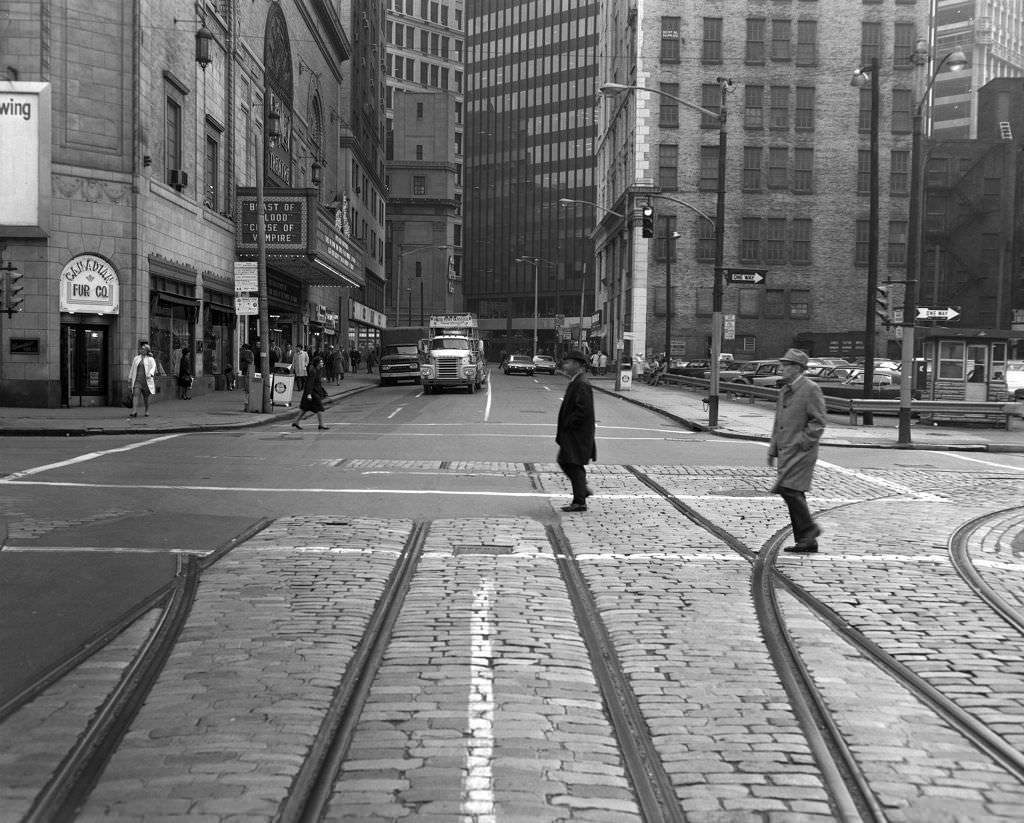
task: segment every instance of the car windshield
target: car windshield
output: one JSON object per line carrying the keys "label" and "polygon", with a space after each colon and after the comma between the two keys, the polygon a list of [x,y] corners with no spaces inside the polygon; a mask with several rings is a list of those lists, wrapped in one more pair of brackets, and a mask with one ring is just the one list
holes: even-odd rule
{"label": "car windshield", "polygon": [[525,356],[518,356],[514,355],[509,358],[509,362],[516,363],[532,363],[529,357]]}

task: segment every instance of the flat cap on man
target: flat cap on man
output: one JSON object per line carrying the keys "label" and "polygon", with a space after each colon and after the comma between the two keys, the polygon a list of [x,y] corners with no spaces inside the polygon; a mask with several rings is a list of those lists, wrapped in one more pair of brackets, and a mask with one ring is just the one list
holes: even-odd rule
{"label": "flat cap on man", "polygon": [[808,364],[808,355],[804,351],[790,347],[783,356],[779,358],[779,362],[784,363],[794,363],[806,369]]}
{"label": "flat cap on man", "polygon": [[575,360],[585,365],[589,364],[589,359],[586,354],[579,350],[571,350],[564,356],[563,360]]}

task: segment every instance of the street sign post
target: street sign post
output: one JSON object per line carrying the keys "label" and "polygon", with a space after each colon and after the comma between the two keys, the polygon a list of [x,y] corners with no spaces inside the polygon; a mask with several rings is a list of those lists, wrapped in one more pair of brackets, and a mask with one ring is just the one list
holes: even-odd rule
{"label": "street sign post", "polygon": [[947,321],[952,320],[960,316],[960,312],[950,307],[943,309],[937,309],[918,306],[916,317],[919,320],[940,320]]}
{"label": "street sign post", "polygon": [[743,268],[726,268],[724,271],[726,276],[727,282],[731,284],[737,284],[741,283],[748,284],[761,285],[766,282],[767,269]]}

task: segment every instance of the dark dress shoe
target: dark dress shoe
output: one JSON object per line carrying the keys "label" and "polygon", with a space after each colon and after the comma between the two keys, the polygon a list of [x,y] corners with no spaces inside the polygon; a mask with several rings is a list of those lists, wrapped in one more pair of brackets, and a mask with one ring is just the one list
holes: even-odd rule
{"label": "dark dress shoe", "polygon": [[318,429],[321,430],[326,430],[330,428],[327,426],[318,426]]}
{"label": "dark dress shoe", "polygon": [[817,543],[810,543],[808,544],[798,543],[794,545],[789,546],[784,549],[785,552],[794,553],[818,553],[818,547]]}
{"label": "dark dress shoe", "polygon": [[560,508],[564,512],[580,512],[587,511],[587,505],[580,503],[572,503]]}

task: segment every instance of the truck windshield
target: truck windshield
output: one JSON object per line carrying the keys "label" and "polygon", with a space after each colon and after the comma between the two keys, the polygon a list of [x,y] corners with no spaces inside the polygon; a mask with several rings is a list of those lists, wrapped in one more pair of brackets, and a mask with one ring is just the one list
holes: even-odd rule
{"label": "truck windshield", "polygon": [[461,337],[438,337],[431,340],[431,350],[449,349],[456,350],[466,350],[470,348],[467,338]]}

